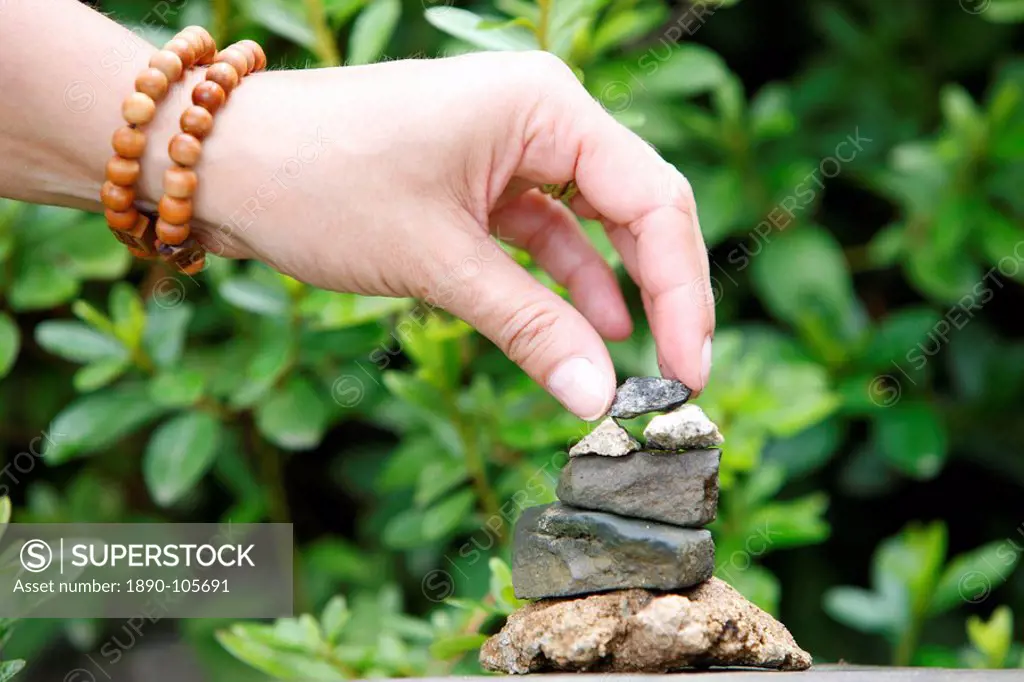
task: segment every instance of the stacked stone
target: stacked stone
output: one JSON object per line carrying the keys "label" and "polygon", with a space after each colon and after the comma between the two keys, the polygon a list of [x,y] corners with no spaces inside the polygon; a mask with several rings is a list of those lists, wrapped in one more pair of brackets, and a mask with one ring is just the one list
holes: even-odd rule
{"label": "stacked stone", "polygon": [[[525,510],[517,525],[513,545],[513,587],[518,598],[529,599],[561,597],[635,588],[670,591],[691,587],[710,579],[714,568],[714,545],[709,531],[702,528],[715,519],[717,511],[721,433],[698,406],[685,404],[692,392],[680,382],[657,378],[630,378],[619,388],[608,418],[570,450],[570,459],[562,472],[557,491],[560,502]],[[653,412],[664,412],[651,420],[644,432],[644,446],[631,436],[617,421]]]}
{"label": "stacked stone", "polygon": [[[512,613],[500,632],[489,638],[480,650],[480,662],[486,670],[517,674],[554,671],[625,673],[674,671],[692,668],[745,666],[803,671],[813,662],[784,626],[713,575],[714,547],[709,531],[702,528],[716,517],[721,434],[698,407],[686,404],[691,392],[679,382],[650,378],[632,378],[620,387],[608,418],[571,449],[557,489],[559,503],[527,509],[518,522],[513,543],[513,586],[517,597],[536,600]],[[638,442],[616,422],[650,412],[668,412],[653,418],[644,432],[645,445]]]}

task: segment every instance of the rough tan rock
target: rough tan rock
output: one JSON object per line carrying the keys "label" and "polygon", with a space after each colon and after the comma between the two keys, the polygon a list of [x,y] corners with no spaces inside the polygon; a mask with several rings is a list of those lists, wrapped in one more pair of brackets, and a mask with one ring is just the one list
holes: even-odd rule
{"label": "rough tan rock", "polygon": [[698,405],[683,405],[672,412],[654,417],[643,432],[647,448],[677,451],[695,449],[713,448],[723,443],[724,439],[716,425],[708,418]]}
{"label": "rough tan rock", "polygon": [[811,656],[800,648],[784,626],[716,577],[696,587],[672,593],[659,593],[637,589],[600,593],[577,598],[540,600],[512,613],[503,629],[484,644],[480,656],[481,665],[492,671],[518,674],[547,671],[664,672],[692,667],[739,666],[799,670],[811,667]]}
{"label": "rough tan rock", "polygon": [[640,449],[640,443],[634,438],[612,418],[607,418],[569,450],[569,456],[573,458],[586,455],[597,455],[611,457],[619,457],[627,455]]}

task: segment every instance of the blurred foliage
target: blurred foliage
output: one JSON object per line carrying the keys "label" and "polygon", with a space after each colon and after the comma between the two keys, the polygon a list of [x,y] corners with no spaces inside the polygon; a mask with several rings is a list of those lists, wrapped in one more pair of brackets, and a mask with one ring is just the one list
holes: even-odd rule
{"label": "blurred foliage", "polygon": [[[251,36],[265,43],[274,68],[342,64],[487,50],[546,49],[564,58],[607,110],[653,144],[693,182],[708,246],[718,323],[712,384],[699,402],[725,433],[720,516],[714,525],[719,576],[786,622],[817,660],[980,667],[1024,666],[1010,605],[1022,613],[1024,582],[1014,570],[1024,545],[1019,503],[1024,477],[1022,293],[1024,250],[1024,62],[1016,56],[1024,7],[1020,0],[896,3],[881,0],[778,3],[635,0],[188,0],[163,24],[145,1],[103,0],[102,8],[157,42],[187,23],[210,25],[220,41]],[[21,521],[292,521],[298,534],[296,604],[306,615],[269,624],[180,622],[177,629],[215,680],[253,679],[250,666],[272,677],[318,680],[474,672],[476,648],[516,606],[507,566],[510,530],[522,508],[551,501],[563,451],[587,430],[466,325],[419,303],[322,292],[253,264],[217,260],[195,281],[131,262],[94,215],[6,202],[0,205],[0,441],[7,458],[3,484]],[[21,622],[4,653],[34,660],[49,646],[95,651],[110,624],[80,620]],[[611,349],[620,376],[657,374],[656,350],[642,322],[634,338]],[[586,226],[612,264],[619,261],[595,224]],[[20,669],[7,662],[0,681]]]}

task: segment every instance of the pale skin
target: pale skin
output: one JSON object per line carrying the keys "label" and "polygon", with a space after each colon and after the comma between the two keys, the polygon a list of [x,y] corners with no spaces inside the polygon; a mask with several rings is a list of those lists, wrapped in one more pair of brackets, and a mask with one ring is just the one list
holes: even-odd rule
{"label": "pale skin", "polygon": [[[663,374],[702,391],[710,377],[714,308],[707,300],[709,267],[692,192],[684,176],[606,112],[558,59],[543,53],[489,53],[448,59],[395,61],[372,66],[257,73],[246,78],[215,117],[214,129],[203,145],[193,229],[212,252],[232,258],[255,258],[294,278],[326,289],[372,295],[417,297],[471,323],[580,418],[591,420],[603,415],[613,399],[616,379],[605,341],[628,338],[633,327],[615,276],[580,230],[577,216],[601,221],[641,292]],[[156,49],[106,17],[73,0],[5,0],[0,13],[0,197],[97,211],[112,132],[122,124],[121,103]],[[147,207],[155,205],[169,161],[166,148],[200,73],[195,69],[160,103],[156,119],[149,126],[138,200]],[[572,305],[551,292],[493,244],[494,235],[530,252],[540,266],[570,291]],[[574,180],[580,189],[570,208],[540,193],[538,186]]]}

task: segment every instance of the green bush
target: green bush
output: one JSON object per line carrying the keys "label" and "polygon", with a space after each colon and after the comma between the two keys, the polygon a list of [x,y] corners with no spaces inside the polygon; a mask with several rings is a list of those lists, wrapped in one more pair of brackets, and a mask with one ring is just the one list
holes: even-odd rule
{"label": "green bush", "polygon": [[[189,0],[164,27],[145,2],[103,0],[102,8],[158,39],[191,22],[212,26],[219,39],[253,36],[267,44],[272,66],[353,63],[481,49],[546,49],[568,61],[597,100],[685,172],[695,188],[712,263],[711,291],[719,315],[712,383],[700,403],[726,434],[719,519],[714,523],[719,576],[783,620],[819,661],[991,667],[1024,666],[1009,606],[1024,607],[1024,582],[1014,570],[1024,543],[1020,512],[1024,346],[1020,339],[1024,250],[1024,63],[1013,54],[1024,6],[1019,0],[964,0],[944,3],[832,2],[672,4],[658,0],[506,0],[458,4],[428,0]],[[296,605],[306,615],[269,624],[182,621],[177,629],[217,679],[253,679],[242,661],[275,677],[302,679],[440,674],[475,671],[475,648],[516,606],[507,565],[510,530],[520,508],[551,501],[562,451],[586,429],[468,326],[420,303],[322,292],[254,264],[217,260],[195,281],[130,261],[96,215],[6,202],[0,205],[0,440],[7,455],[4,486],[18,521],[279,521],[297,524]],[[111,624],[80,620],[19,623],[4,654],[33,660],[48,645],[94,650]],[[612,345],[619,376],[657,374],[651,334],[641,327],[630,342]],[[607,258],[620,265],[597,225],[586,225]],[[21,669],[16,661],[0,668],[0,681]]]}

